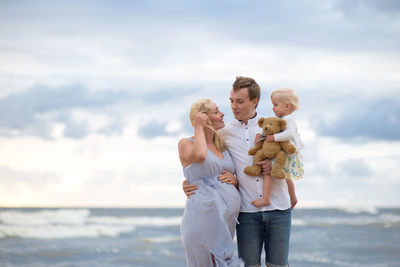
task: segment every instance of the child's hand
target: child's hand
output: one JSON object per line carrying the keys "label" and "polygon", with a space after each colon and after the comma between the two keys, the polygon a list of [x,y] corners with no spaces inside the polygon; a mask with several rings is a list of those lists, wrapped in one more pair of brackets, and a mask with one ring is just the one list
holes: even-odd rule
{"label": "child's hand", "polygon": [[255,138],[254,145],[256,145],[263,136],[264,135],[258,134],[257,134]]}
{"label": "child's hand", "polygon": [[268,142],[274,142],[275,140],[274,135],[267,135],[266,140]]}

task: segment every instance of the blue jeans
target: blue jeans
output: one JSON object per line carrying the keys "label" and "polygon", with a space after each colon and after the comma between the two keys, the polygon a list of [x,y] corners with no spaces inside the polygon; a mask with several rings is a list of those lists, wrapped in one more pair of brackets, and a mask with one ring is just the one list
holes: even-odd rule
{"label": "blue jeans", "polygon": [[289,243],[291,223],[291,209],[283,210],[263,211],[252,213],[240,212],[239,215],[237,229],[238,253],[240,258],[245,262],[246,267],[255,266],[260,266],[260,262],[263,244],[264,245],[266,257],[266,263],[269,267],[288,266]]}

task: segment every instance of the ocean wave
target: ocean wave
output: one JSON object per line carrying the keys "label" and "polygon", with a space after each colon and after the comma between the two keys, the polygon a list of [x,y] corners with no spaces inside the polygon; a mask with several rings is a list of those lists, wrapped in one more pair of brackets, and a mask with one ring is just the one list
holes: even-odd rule
{"label": "ocean wave", "polygon": [[30,212],[13,210],[0,211],[0,223],[7,225],[28,225],[35,226],[55,224],[61,224],[80,225],[85,223],[90,215],[90,211],[87,209],[60,209],[58,210],[46,210],[34,211]]}
{"label": "ocean wave", "polygon": [[85,238],[102,237],[114,237],[119,235],[123,233],[127,233],[132,231],[136,228],[133,226],[127,227],[129,226],[117,226],[92,225],[74,226],[52,225],[36,227],[38,226],[25,226],[16,225],[18,226],[8,225],[0,225],[0,238],[11,237],[29,238],[44,239],[55,239],[76,238],[87,237]]}
{"label": "ocean wave", "polygon": [[348,213],[358,214],[363,213],[367,213],[372,214],[374,215],[379,213],[379,209],[375,207],[371,206],[346,206],[348,207],[343,207],[339,208],[339,210],[344,211]]}
{"label": "ocean wave", "polygon": [[[365,264],[352,261],[346,261],[342,260],[334,259],[325,255],[319,255],[316,253],[293,253],[292,252],[291,257],[293,261],[298,261],[303,263],[309,263],[313,265],[317,264],[323,266],[336,266],[351,267],[355,267],[366,266]],[[369,263],[368,266],[371,267],[380,267],[393,266],[386,263]]]}
{"label": "ocean wave", "polygon": [[169,237],[148,237],[140,239],[140,241],[147,243],[166,243],[181,242],[181,237],[179,236],[171,236]]}
{"label": "ocean wave", "polygon": [[[88,209],[54,209],[32,210],[5,209],[0,211],[0,238],[11,237],[49,239],[76,238],[83,237],[103,237],[101,236],[114,237],[123,234],[135,231],[138,227],[162,228],[163,227],[178,227],[182,218],[181,216],[131,216],[125,213],[112,216],[105,213],[102,215],[97,212],[92,212]],[[349,210],[324,211],[320,216],[318,210],[315,210],[310,213],[306,210],[300,211],[292,219],[292,225],[296,227],[319,226],[334,226],[341,225],[352,226],[375,225],[388,228],[400,224],[400,213],[396,210],[382,210],[366,212],[364,209],[358,210],[353,209]],[[147,239],[143,241],[152,243],[163,242],[163,239]],[[168,240],[164,242],[170,242],[172,240]]]}
{"label": "ocean wave", "polygon": [[341,225],[352,226],[375,225],[380,225],[384,227],[390,227],[400,223],[400,216],[395,214],[389,213],[384,213],[377,215],[357,215],[342,217],[337,216],[337,217],[330,216],[318,217],[314,216],[310,217],[304,216],[301,218],[292,218],[292,225],[301,227],[302,226],[332,226]]}
{"label": "ocean wave", "polygon": [[0,211],[0,238],[11,237],[48,239],[76,238],[81,237],[100,237],[104,236],[113,237],[125,233],[133,232],[138,227],[142,226],[151,227],[163,227],[178,226],[181,220],[180,216],[171,217],[153,216],[95,216],[91,214],[89,209],[48,209],[46,210],[32,211],[6,210]]}
{"label": "ocean wave", "polygon": [[148,216],[126,217],[101,216],[95,216],[88,218],[88,221],[92,223],[113,224],[120,224],[140,226],[148,226],[159,227],[172,226],[179,225],[181,221],[182,217],[180,216],[171,217],[151,216],[153,217]]}

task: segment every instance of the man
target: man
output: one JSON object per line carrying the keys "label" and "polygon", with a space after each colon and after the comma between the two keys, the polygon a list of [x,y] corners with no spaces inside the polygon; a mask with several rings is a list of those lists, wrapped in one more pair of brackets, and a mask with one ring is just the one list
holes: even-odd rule
{"label": "man", "polygon": [[[260,88],[254,79],[246,77],[237,77],[232,87],[230,94],[231,107],[235,120],[228,123],[222,131],[222,135],[226,142],[227,147],[231,155],[236,166],[236,174],[239,184],[239,190],[241,197],[241,205],[237,228],[238,254],[245,262],[246,266],[260,266],[262,249],[264,245],[266,256],[266,263],[268,267],[288,266],[289,239],[290,235],[291,219],[290,199],[287,185],[284,179],[273,179],[273,183],[271,197],[271,204],[265,207],[257,208],[250,203],[254,200],[263,196],[263,180],[261,176],[255,177],[247,176],[243,171],[245,167],[253,164],[253,157],[248,155],[248,150],[253,147],[256,134],[260,132],[256,110],[260,97]],[[184,190],[188,196],[193,193],[192,191],[195,186],[184,186]],[[264,165],[263,170],[270,169],[270,163],[268,160]]]}

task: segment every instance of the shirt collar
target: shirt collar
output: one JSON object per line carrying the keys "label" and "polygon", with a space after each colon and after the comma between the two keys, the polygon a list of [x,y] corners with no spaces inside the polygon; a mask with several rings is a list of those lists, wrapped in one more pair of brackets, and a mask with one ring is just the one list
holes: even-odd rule
{"label": "shirt collar", "polygon": [[[257,124],[258,122],[259,117],[256,111],[255,115],[248,120],[248,124],[246,124],[250,126]],[[245,125],[242,121],[238,120],[235,119],[236,122],[241,125]]]}

